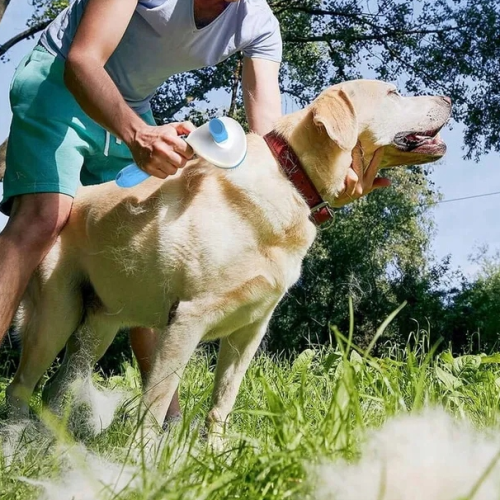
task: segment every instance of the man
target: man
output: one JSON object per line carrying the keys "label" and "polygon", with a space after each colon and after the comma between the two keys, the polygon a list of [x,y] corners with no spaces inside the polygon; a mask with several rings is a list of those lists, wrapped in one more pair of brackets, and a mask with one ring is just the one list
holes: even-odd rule
{"label": "man", "polygon": [[[250,128],[261,136],[270,131],[281,110],[278,76],[281,57],[281,41],[278,23],[264,0],[76,0],[43,32],[38,47],[19,65],[11,87],[11,102],[13,117],[9,139],[2,211],[10,214],[9,222],[0,236],[0,341],[9,326],[33,271],[51,247],[67,221],[78,184],[94,184],[112,180],[119,170],[133,161],[149,174],[162,178],[175,174],[192,155],[192,149],[178,136],[194,130],[191,123],[175,123],[155,127],[148,102],[158,86],[173,74],[219,63],[237,51],[244,52],[243,85],[245,107]],[[346,192],[337,200],[340,205],[388,183],[380,179],[373,181],[376,164],[363,183],[361,162],[355,162],[346,180]],[[147,375],[155,344],[153,331],[137,328],[131,331],[131,341],[143,375]],[[178,411],[175,400],[170,413]]]}

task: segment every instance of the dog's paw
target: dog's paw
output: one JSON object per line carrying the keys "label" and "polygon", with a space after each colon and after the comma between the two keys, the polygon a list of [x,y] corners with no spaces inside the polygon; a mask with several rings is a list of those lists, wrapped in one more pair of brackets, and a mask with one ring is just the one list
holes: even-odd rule
{"label": "dog's paw", "polygon": [[224,451],[227,445],[228,441],[224,435],[220,433],[209,432],[207,436],[207,443],[210,448],[215,452],[219,453]]}
{"label": "dog's paw", "polygon": [[5,408],[4,412],[7,419],[11,421],[20,421],[29,419],[30,415],[30,409],[28,400],[18,394],[23,394],[22,388],[17,387],[13,383],[7,386],[5,393]]}
{"label": "dog's paw", "polygon": [[131,435],[126,446],[129,450],[130,456],[138,463],[143,462],[146,464],[153,465],[158,463],[165,445],[167,437],[167,435],[159,432],[157,427],[139,426],[136,430],[136,432]]}

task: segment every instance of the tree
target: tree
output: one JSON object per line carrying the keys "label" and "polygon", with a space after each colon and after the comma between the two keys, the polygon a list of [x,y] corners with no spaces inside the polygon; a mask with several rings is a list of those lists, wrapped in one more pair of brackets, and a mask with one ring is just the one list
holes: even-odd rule
{"label": "tree", "polygon": [[500,252],[490,256],[485,249],[475,260],[480,267],[476,277],[471,281],[463,280],[460,289],[455,295],[448,309],[447,328],[451,337],[455,340],[454,345],[455,349],[477,350],[481,352],[487,352],[495,348],[498,350],[500,338]]}
{"label": "tree", "polygon": [[[43,30],[57,14],[61,10],[68,4],[67,0],[33,0],[33,6],[35,7],[35,11],[32,17],[27,20],[27,29],[22,32],[17,34],[9,40],[0,45],[0,57],[4,57],[8,50],[9,50],[18,43],[33,36]],[[11,0],[0,0],[0,22],[2,21],[5,11]]]}

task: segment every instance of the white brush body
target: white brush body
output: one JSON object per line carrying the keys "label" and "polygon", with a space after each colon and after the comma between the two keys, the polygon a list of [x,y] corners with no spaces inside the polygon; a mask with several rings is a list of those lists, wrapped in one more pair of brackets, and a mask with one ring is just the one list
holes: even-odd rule
{"label": "white brush body", "polygon": [[245,132],[239,123],[234,119],[227,117],[223,117],[218,119],[225,127],[227,134],[227,139],[222,142],[216,142],[213,137],[210,131],[210,123],[208,122],[198,128],[186,137],[186,141],[197,155],[205,159],[219,168],[229,169],[234,168],[241,164],[246,157],[247,149],[247,140]]}

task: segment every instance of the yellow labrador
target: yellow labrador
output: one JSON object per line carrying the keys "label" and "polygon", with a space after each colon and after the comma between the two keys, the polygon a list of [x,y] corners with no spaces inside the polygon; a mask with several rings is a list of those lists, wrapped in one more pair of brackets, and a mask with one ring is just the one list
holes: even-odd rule
{"label": "yellow labrador", "polygon": [[[384,148],[383,167],[431,162],[443,156],[446,147],[437,134],[451,114],[451,101],[444,96],[401,97],[393,86],[379,81],[358,80],[327,88],[309,107],[280,119],[269,146],[259,135],[248,135],[248,154],[244,164],[233,170],[219,170],[201,159],[193,160],[181,173],[164,181],[152,178],[132,190],[120,189],[113,182],[79,190],[68,225],[33,277],[24,298],[20,323],[23,340],[21,365],[7,391],[8,403],[16,415],[25,415],[34,388],[61,348],[68,346],[61,369],[44,394],[51,404],[57,404],[67,382],[77,368],[87,370],[102,356],[121,327],[149,326],[162,331],[151,375],[144,390],[143,402],[156,422],[162,423],[185,366],[201,340],[221,339],[212,406],[207,419],[212,432],[220,432],[235,401],[243,377],[263,337],[273,311],[284,294],[299,278],[302,261],[317,234],[310,207],[279,165],[276,157],[301,163],[320,199],[332,203],[343,187],[353,148],[360,143],[367,166],[377,149]],[[292,170],[301,168],[292,162]],[[325,211],[320,206],[315,215]]]}

